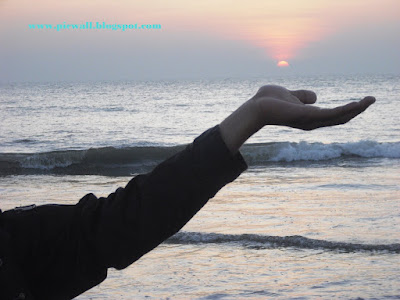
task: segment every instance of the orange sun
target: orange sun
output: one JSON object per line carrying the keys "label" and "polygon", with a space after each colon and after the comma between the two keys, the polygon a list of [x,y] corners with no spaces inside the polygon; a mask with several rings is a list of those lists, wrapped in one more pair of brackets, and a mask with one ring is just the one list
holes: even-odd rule
{"label": "orange sun", "polygon": [[278,67],[288,67],[289,65],[290,64],[286,61],[282,60],[283,61],[279,61],[277,64]]}

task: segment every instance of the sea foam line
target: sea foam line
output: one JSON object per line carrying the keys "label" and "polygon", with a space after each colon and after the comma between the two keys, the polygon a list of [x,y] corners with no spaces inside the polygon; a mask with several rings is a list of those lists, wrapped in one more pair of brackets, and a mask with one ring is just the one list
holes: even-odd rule
{"label": "sea foam line", "polygon": [[283,161],[287,162],[305,160],[316,161],[320,161],[349,156],[354,156],[368,158],[382,157],[389,158],[400,158],[400,142],[386,143],[379,143],[375,141],[364,141],[344,143],[334,143],[330,144],[316,143],[310,143],[302,141],[298,143],[282,142],[263,144],[250,144],[243,147],[242,151],[244,156],[252,163],[256,164],[260,162],[267,161],[278,162]]}

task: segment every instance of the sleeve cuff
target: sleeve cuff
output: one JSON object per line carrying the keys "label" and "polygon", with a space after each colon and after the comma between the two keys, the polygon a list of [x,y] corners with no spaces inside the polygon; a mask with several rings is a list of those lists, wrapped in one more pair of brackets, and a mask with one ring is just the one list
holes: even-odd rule
{"label": "sleeve cuff", "polygon": [[222,138],[219,125],[215,126],[206,131],[194,140],[193,145],[193,149],[196,165],[196,173],[202,181],[214,183],[215,188],[219,190],[220,188],[236,179],[242,172],[246,170],[248,166],[240,152],[232,155]]}

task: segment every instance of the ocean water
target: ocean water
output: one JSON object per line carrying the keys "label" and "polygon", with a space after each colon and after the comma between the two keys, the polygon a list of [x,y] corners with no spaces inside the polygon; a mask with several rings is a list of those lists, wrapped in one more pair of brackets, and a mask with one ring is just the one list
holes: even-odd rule
{"label": "ocean water", "polygon": [[65,83],[13,83],[0,85],[0,208],[4,210],[23,205],[54,203],[75,203],[87,193],[92,192],[99,196],[105,196],[126,183],[135,174],[149,171],[159,162],[176,152],[207,128],[212,127],[254,94],[262,84],[278,84],[293,89],[311,89],[317,92],[319,106],[334,107],[372,94],[378,101],[364,113],[346,125],[307,132],[281,127],[266,127],[249,140],[241,150],[250,168],[234,182],[223,189],[177,234],[125,270],[120,271],[110,270],[106,281],[76,299],[90,299],[400,299],[400,75],[325,76],[297,77],[177,81]]}

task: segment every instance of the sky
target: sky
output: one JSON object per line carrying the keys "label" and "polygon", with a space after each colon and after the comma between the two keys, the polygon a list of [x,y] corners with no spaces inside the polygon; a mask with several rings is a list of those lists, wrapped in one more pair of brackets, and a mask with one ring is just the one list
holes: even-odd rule
{"label": "sky", "polygon": [[[325,74],[400,73],[400,0],[394,0],[229,0],[139,0],[78,0],[0,0],[0,82],[131,80],[214,78],[242,78],[294,74]],[[82,25],[86,22],[112,24],[162,25],[160,29],[132,29],[128,30],[94,29],[56,29],[58,25]],[[49,24],[54,29],[31,29],[28,25]],[[279,61],[286,61],[289,65],[280,63],[283,67],[276,66]]]}

